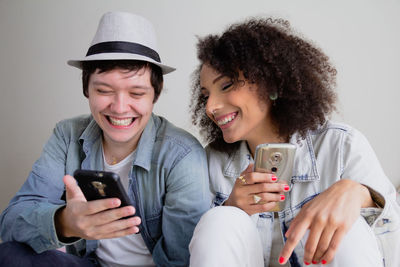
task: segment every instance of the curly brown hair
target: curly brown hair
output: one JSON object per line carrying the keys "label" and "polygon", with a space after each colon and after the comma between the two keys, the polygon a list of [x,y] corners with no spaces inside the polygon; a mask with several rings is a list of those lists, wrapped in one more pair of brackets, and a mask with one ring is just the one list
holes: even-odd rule
{"label": "curly brown hair", "polygon": [[207,64],[223,75],[230,77],[233,81],[238,82],[239,71],[243,72],[244,78],[248,81],[256,84],[258,89],[257,93],[261,101],[268,101],[270,94],[277,94],[278,98],[274,102],[270,111],[273,122],[276,126],[279,136],[287,138],[297,132],[303,139],[309,130],[315,130],[327,120],[327,116],[335,109],[336,94],[334,90],[336,83],[336,70],[331,64],[328,57],[315,45],[294,33],[288,21],[281,19],[257,19],[253,18],[242,23],[234,24],[227,29],[222,35],[209,35],[199,40],[197,46],[198,57],[200,64],[193,74],[193,86],[190,106],[192,115],[192,123],[200,128],[200,132],[210,146],[218,151],[232,152],[238,147],[239,142],[229,144],[224,141],[221,130],[206,114],[205,109],[207,102],[207,98],[201,94],[200,79],[200,71],[203,64]]}

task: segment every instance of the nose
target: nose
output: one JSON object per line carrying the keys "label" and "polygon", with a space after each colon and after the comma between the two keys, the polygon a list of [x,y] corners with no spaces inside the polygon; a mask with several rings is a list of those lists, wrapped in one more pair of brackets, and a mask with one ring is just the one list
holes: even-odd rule
{"label": "nose", "polygon": [[129,97],[122,93],[118,93],[117,95],[116,93],[110,105],[110,109],[113,113],[120,114],[126,113],[129,109]]}
{"label": "nose", "polygon": [[208,115],[208,116],[212,118],[217,111],[223,107],[223,101],[221,101],[221,97],[216,94],[209,94],[206,105],[206,111]]}

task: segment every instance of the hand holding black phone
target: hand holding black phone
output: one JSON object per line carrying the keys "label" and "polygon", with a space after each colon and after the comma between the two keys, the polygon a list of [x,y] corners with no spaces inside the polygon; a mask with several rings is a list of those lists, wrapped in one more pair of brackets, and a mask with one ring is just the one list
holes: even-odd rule
{"label": "hand holding black phone", "polygon": [[85,197],[87,201],[109,198],[116,198],[120,199],[121,203],[120,207],[127,206],[133,206],[123,186],[118,174],[111,172],[88,170],[83,170],[79,169],[74,172],[74,176]]}

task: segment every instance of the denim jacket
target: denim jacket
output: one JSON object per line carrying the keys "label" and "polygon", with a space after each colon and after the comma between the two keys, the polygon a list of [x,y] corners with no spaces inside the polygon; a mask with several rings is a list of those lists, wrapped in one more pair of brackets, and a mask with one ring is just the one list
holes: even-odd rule
{"label": "denim jacket", "polygon": [[[174,126],[163,118],[153,114],[146,126],[136,149],[136,157],[131,168],[128,194],[136,209],[136,213],[142,220],[140,232],[157,266],[187,266],[189,262],[188,245],[195,227],[202,214],[209,209],[210,200],[206,155],[200,143],[188,133]],[[70,239],[71,243],[63,243],[57,238],[54,222],[55,212],[66,204],[60,199],[64,190],[63,177],[66,173],[72,175],[77,168],[99,170],[103,170],[102,141],[102,132],[91,116],[83,116],[59,122],[55,128],[39,159],[35,162],[27,180],[0,217],[1,227],[1,236],[3,241],[15,241],[28,243],[37,253],[67,245],[67,251],[80,256],[93,254],[99,242],[95,240]]]}
{"label": "denim jacket", "polygon": [[[297,146],[295,160],[291,180],[289,184],[291,189],[286,199],[284,209],[278,213],[283,236],[285,234],[292,220],[299,212],[302,206],[334,183],[344,178],[354,180],[368,187],[375,202],[384,208],[368,208],[362,209],[361,213],[376,235],[383,257],[383,262],[388,266],[400,266],[400,208],[396,201],[396,192],[394,187],[385,175],[373,151],[365,137],[359,132],[346,125],[329,122],[314,132],[309,132],[305,139],[300,139],[298,135],[293,136],[289,142]],[[243,140],[239,149],[231,155],[213,150],[209,147],[206,148],[210,175],[210,185],[214,198],[214,206],[222,205],[229,196],[231,192],[236,179],[253,160],[245,142]],[[265,266],[268,266],[272,240],[273,222],[274,218],[273,213],[267,212],[251,215],[252,219],[257,226],[264,249],[264,256]],[[295,249],[290,260],[291,266],[302,266],[303,252],[305,244],[299,243]]]}

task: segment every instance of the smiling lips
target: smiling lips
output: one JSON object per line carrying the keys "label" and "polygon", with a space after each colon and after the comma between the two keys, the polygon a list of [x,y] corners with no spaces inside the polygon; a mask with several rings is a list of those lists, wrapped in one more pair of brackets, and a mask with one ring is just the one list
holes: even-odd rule
{"label": "smiling lips", "polygon": [[232,113],[231,113],[227,115],[221,116],[223,117],[216,118],[218,126],[222,127],[227,125],[227,124],[235,119],[238,113],[236,112]]}
{"label": "smiling lips", "polygon": [[111,125],[118,127],[127,127],[131,125],[134,121],[135,119],[134,117],[126,118],[122,118],[122,119],[109,116],[106,116]]}

